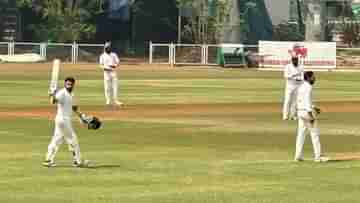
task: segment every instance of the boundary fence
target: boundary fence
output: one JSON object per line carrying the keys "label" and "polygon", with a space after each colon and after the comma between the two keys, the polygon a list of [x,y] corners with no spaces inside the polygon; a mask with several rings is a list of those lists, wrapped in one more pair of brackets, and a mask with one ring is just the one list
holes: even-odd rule
{"label": "boundary fence", "polygon": [[[71,44],[69,43],[41,43],[19,42],[0,42],[0,54],[5,55],[12,56],[18,54],[26,54],[30,53],[33,54],[37,54],[43,58],[47,61],[51,61],[55,58],[61,59],[61,61],[70,63],[89,62],[97,62],[98,58],[103,51],[104,44],[79,44],[75,42]],[[5,53],[5,47],[7,47],[7,51]],[[89,56],[87,57],[81,57],[83,56]]]}
{"label": "boundary fence", "polygon": [[[219,47],[224,50],[224,46],[220,44],[191,44],[159,43],[154,43],[150,42],[149,47],[149,64],[186,65],[215,66],[221,65],[219,58]],[[336,47],[336,68],[360,68],[360,48],[352,48]],[[235,50],[240,48],[246,59],[247,65],[250,67],[256,67],[263,68],[263,62],[267,56],[262,56],[259,50],[259,45],[253,45],[227,44],[227,48],[230,50]]]}
{"label": "boundary fence", "polygon": [[245,56],[253,59],[253,61],[259,61],[257,54],[258,52],[258,45],[245,45],[235,44],[228,46],[224,49],[223,45],[217,44],[176,44],[172,43],[168,44],[164,43],[154,43],[150,42],[149,49],[149,64],[158,64],[181,65],[207,65],[212,66],[219,65],[220,61],[219,49],[222,48],[223,50],[227,49],[231,51],[241,49],[241,53],[245,53]]}
{"label": "boundary fence", "polygon": [[[66,43],[42,43],[20,42],[0,42],[0,55],[5,55],[12,56],[18,54],[26,54],[28,53],[37,54],[47,61],[51,61],[57,57],[66,63],[97,63],[100,55],[103,51],[104,44]],[[183,65],[215,66],[219,65],[219,48],[225,48],[220,44],[185,44],[163,43],[154,43],[150,42],[148,48],[149,64]],[[355,68],[360,66],[360,48],[352,48],[336,47],[336,63],[337,67]],[[235,44],[227,47],[231,50],[235,50],[240,49],[242,53],[245,53],[248,62],[252,62],[251,66],[260,67],[265,56],[259,55],[259,45],[243,45]],[[121,61],[134,61],[131,56]]]}

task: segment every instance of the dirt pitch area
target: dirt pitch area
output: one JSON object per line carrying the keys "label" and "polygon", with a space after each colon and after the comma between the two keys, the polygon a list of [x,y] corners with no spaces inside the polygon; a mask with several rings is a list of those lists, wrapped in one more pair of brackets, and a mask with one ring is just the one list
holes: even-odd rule
{"label": "dirt pitch area", "polygon": [[[112,120],[114,119],[119,120],[124,120],[134,118],[145,118],[149,117],[162,118],[170,118],[207,114],[233,114],[231,113],[241,114],[276,113],[281,111],[281,107],[279,104],[271,103],[240,103],[236,104],[232,103],[233,104],[152,104],[139,104],[135,105],[127,104],[118,107],[114,106],[86,106],[82,108],[82,111],[91,114],[99,116],[100,118]],[[19,110],[13,109],[15,110],[0,111],[0,117],[4,118],[9,117],[45,118],[52,119],[55,115],[56,107],[50,106],[49,107],[33,108]],[[323,113],[330,112],[360,112],[360,102],[328,102],[320,104]]]}
{"label": "dirt pitch area", "polygon": [[333,162],[340,161],[349,161],[360,160],[360,153],[356,153],[350,152],[352,153],[342,153],[334,154],[334,156],[332,156],[330,161],[335,161]]}

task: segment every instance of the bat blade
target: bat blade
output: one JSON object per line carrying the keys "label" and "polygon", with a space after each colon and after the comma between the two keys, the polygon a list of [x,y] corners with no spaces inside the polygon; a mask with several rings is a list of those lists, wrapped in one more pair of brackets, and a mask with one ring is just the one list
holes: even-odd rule
{"label": "bat blade", "polygon": [[58,84],[58,80],[60,68],[60,61],[59,59],[55,59],[53,63],[52,71],[51,74],[51,78],[49,86],[49,93],[51,94],[55,92],[57,88]]}

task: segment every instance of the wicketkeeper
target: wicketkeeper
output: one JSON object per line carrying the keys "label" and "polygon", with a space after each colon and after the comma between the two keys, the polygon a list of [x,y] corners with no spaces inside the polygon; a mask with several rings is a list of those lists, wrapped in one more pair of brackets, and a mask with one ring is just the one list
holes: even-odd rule
{"label": "wicketkeeper", "polygon": [[312,102],[312,87],[316,80],[314,73],[312,71],[308,71],[304,73],[304,83],[299,87],[298,92],[297,103],[298,125],[297,137],[296,142],[296,146],[295,161],[304,161],[303,154],[303,148],[305,137],[306,130],[310,131],[313,146],[314,154],[314,162],[321,162],[328,161],[329,158],[321,156],[320,131],[318,127],[318,123],[317,116],[320,112],[320,109],[315,107]]}

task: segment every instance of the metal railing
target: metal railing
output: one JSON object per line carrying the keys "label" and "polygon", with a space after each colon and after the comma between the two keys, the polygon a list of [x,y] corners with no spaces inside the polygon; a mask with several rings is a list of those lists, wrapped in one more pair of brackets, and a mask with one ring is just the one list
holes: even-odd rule
{"label": "metal railing", "polygon": [[[155,63],[158,64],[181,65],[219,65],[219,48],[223,48],[223,45],[217,44],[176,44],[172,43],[168,44],[162,43],[154,43],[150,42],[149,49],[149,63],[151,64]],[[245,52],[251,51],[254,53],[258,53],[258,45],[234,45],[230,48],[236,49],[241,47],[242,51]]]}
{"label": "metal railing", "polygon": [[[150,42],[149,47],[149,64],[187,65],[198,65],[215,66],[220,65],[219,58],[219,52],[220,48],[224,48],[219,44],[194,44],[154,43]],[[336,47],[336,68],[360,68],[360,48],[348,48]],[[267,55],[262,56],[259,52],[259,45],[240,45],[236,48],[241,48],[243,53],[250,53],[250,55],[246,55],[248,62],[254,63],[250,66],[258,67],[262,67],[263,62]],[[234,45],[234,49],[236,45]]]}
{"label": "metal railing", "polygon": [[[46,61],[51,61],[57,57],[66,63],[97,63],[99,57],[103,51],[104,44],[84,44],[73,42],[75,43],[42,43],[20,42],[0,42],[0,55],[4,55],[13,56],[13,55],[30,53],[39,55]],[[219,51],[222,45],[216,44],[193,44],[155,43],[149,42],[149,64],[156,64],[183,65],[206,65],[210,66],[219,65]],[[336,63],[337,67],[344,67],[353,68],[360,67],[360,48],[348,48],[336,47]],[[261,65],[264,56],[259,55],[258,45],[237,45],[242,48],[242,52],[252,52],[252,60]]]}
{"label": "metal railing", "polygon": [[[11,56],[19,54],[25,54],[29,53],[33,54],[37,54],[42,57],[46,61],[51,61],[56,58],[59,58],[61,61],[70,63],[89,62],[97,62],[98,57],[103,51],[104,44],[79,44],[75,42],[71,44],[69,43],[42,43],[20,42],[0,42],[0,54]],[[5,47],[8,48],[5,54]]]}

